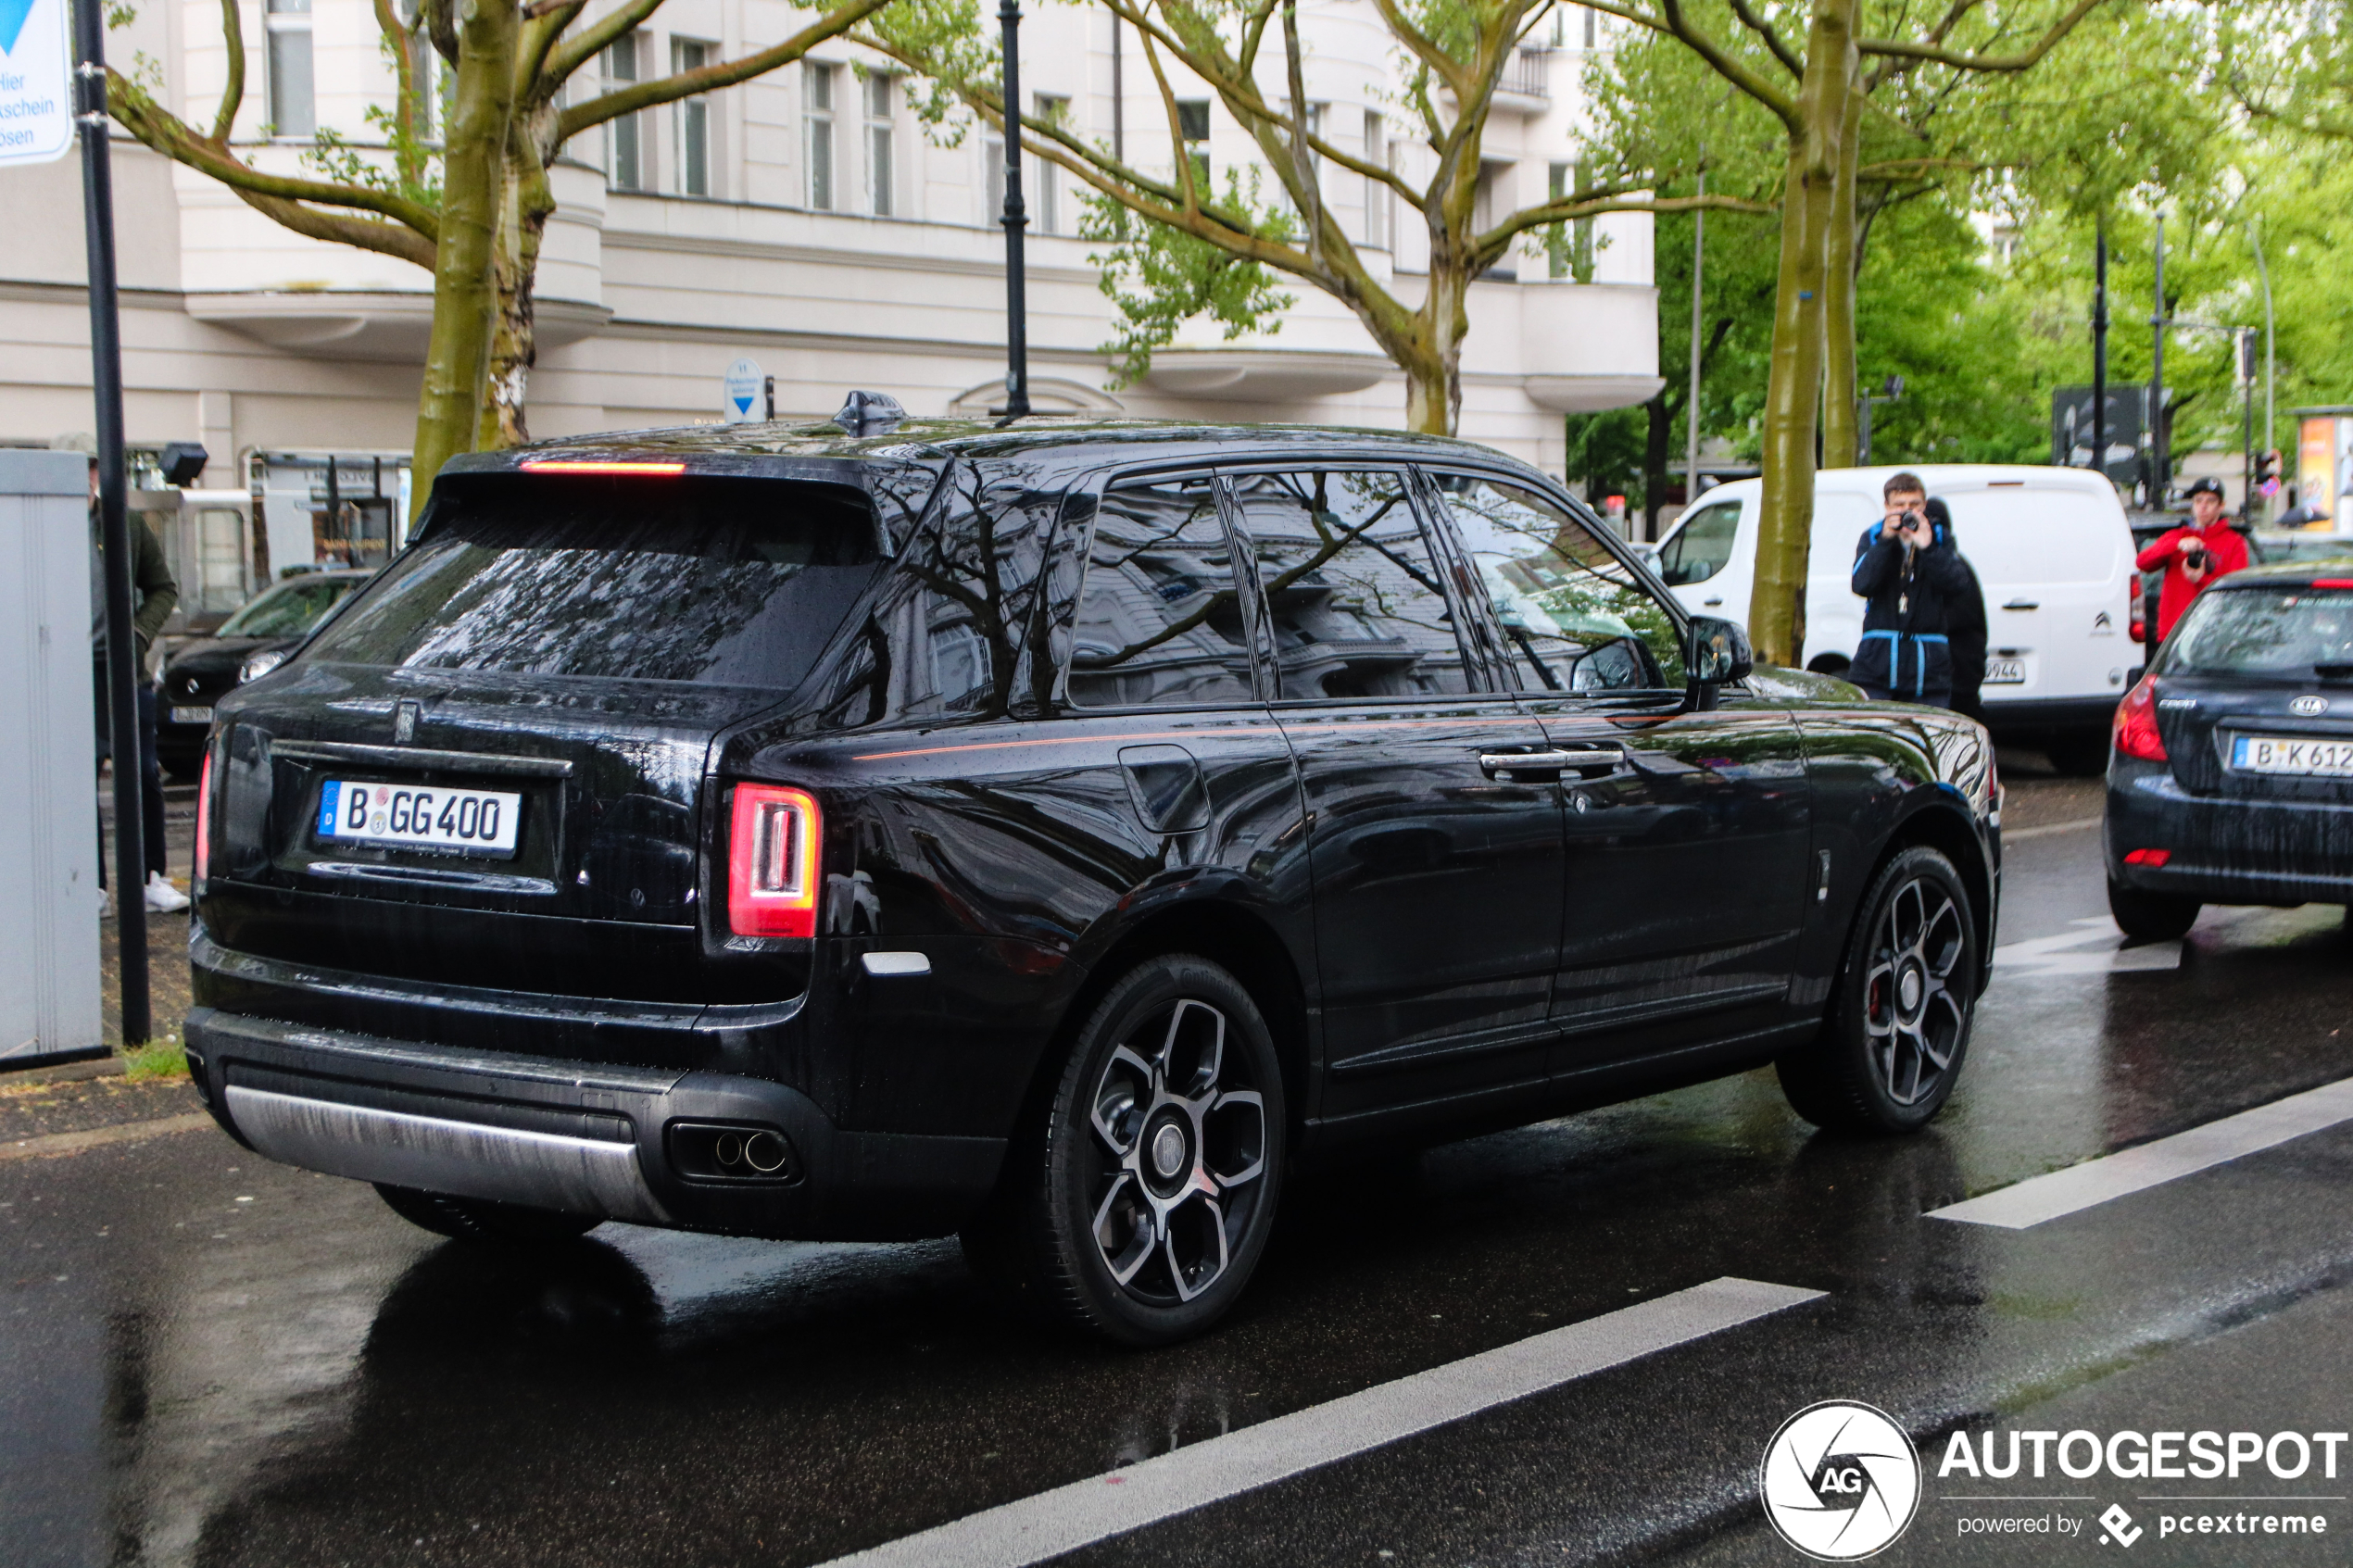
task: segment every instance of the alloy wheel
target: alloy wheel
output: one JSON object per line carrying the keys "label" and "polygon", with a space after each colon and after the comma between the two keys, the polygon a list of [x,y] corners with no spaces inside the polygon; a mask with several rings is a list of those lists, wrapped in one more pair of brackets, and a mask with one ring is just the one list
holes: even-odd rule
{"label": "alloy wheel", "polygon": [[1110,1052],[1088,1104],[1093,1165],[1091,1237],[1112,1279],[1132,1298],[1160,1307],[1191,1302],[1224,1276],[1265,1188],[1267,1126],[1265,1101],[1257,1086],[1241,1080],[1243,1052],[1227,1050],[1228,1020],[1219,1008],[1185,997],[1152,1011]]}
{"label": "alloy wheel", "polygon": [[1875,1075],[1891,1100],[1898,1106],[1916,1105],[1937,1091],[1967,1034],[1967,1005],[1957,987],[1968,936],[1966,921],[1957,901],[1932,879],[1916,878],[1900,885],[1886,899],[1874,933],[1866,978],[1864,1022],[1867,1047]]}

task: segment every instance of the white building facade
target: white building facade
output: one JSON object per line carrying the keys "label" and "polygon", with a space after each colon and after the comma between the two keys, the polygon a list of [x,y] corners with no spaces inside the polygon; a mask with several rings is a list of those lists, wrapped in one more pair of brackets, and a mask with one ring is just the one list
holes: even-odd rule
{"label": "white building facade", "polygon": [[[538,354],[527,417],[538,437],[716,420],[724,368],[749,357],[774,379],[779,417],[830,416],[851,387],[888,393],[917,415],[979,413],[1002,399],[1005,308],[1000,144],[977,125],[950,145],[914,115],[909,84],[880,57],[847,43],[821,46],[809,61],[703,99],[660,107],[575,139],[553,174],[559,200],[537,279]],[[204,484],[344,495],[403,483],[431,303],[429,276],[407,263],[293,235],[205,178],[117,136],[116,177],[128,429],[134,448],[197,440],[211,455]],[[1227,343],[1217,329],[1188,330],[1137,385],[1113,387],[1114,310],[1078,231],[1082,202],[1069,175],[1026,158],[1030,369],[1037,407],[1138,416],[1400,426],[1404,382],[1342,306],[1301,281],[1278,330]],[[1460,433],[1560,472],[1563,413],[1635,404],[1659,386],[1649,218],[1621,213],[1554,241],[1531,235],[1472,295]],[[78,161],[0,174],[14,220],[0,267],[0,444],[37,445],[92,426]],[[243,0],[247,91],[233,140],[254,165],[295,173],[318,127],[363,147],[380,140],[366,113],[393,91],[372,6],[362,0]],[[1145,168],[1173,168],[1166,112],[1134,35],[1100,6],[1043,6],[1024,23],[1023,87],[1033,102]],[[1498,218],[1576,182],[1582,68],[1606,37],[1581,8],[1568,7],[1513,63],[1485,139],[1485,204]],[[1311,0],[1302,7],[1307,96],[1327,139],[1414,177],[1430,156],[1403,116],[1394,47],[1369,0]],[[672,0],[573,87],[573,94],[743,55],[805,26],[811,13],[764,0]],[[227,73],[218,0],[151,0],[108,45],[120,69],[160,74],[160,100],[193,123],[208,124]],[[1419,219],[1363,177],[1336,173],[1323,194],[1401,294],[1412,297],[1427,247]],[[1220,181],[1258,151],[1210,92],[1179,90],[1183,137]],[[298,520],[271,526],[278,566],[298,552]]]}

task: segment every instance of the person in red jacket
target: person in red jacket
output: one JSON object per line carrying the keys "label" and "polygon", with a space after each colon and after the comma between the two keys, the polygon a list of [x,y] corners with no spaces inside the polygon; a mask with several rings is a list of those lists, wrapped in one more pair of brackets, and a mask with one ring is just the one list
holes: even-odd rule
{"label": "person in red jacket", "polygon": [[2164,571],[2158,608],[2158,642],[2161,644],[2198,593],[2218,579],[2248,566],[2248,548],[2243,537],[2222,521],[2223,496],[2221,483],[2209,477],[2196,480],[2188,489],[2193,519],[2188,524],[2169,530],[2141,552],[2135,564],[2142,572]]}

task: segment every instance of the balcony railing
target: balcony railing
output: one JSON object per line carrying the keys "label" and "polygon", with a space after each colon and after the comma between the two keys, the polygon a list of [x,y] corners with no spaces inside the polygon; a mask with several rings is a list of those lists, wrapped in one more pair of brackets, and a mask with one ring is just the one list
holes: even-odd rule
{"label": "balcony railing", "polygon": [[1542,100],[1550,100],[1549,66],[1552,49],[1521,47],[1505,67],[1497,83],[1497,94]]}

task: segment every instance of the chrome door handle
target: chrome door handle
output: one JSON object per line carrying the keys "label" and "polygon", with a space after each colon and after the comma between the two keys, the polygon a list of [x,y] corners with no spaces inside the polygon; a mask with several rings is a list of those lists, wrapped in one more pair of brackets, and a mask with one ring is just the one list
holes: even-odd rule
{"label": "chrome door handle", "polygon": [[2001,607],[2006,610],[2028,611],[2039,608],[2039,601],[2019,598],[2007,602]]}
{"label": "chrome door handle", "polygon": [[1490,772],[1515,772],[1556,771],[1590,768],[1613,768],[1626,759],[1623,750],[1613,747],[1552,748],[1541,751],[1519,753],[1481,753],[1478,759],[1482,769]]}

